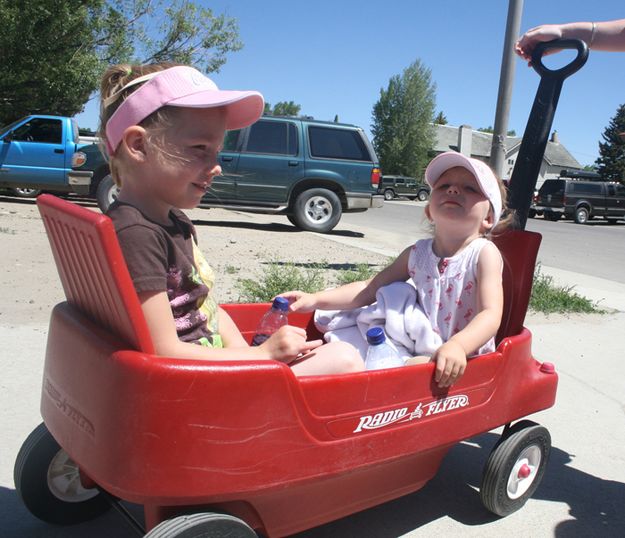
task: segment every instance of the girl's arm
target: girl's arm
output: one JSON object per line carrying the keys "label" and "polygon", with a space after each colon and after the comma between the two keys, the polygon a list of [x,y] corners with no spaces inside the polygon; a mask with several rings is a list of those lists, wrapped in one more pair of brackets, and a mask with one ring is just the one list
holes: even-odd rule
{"label": "girl's arm", "polygon": [[496,334],[501,322],[503,309],[502,260],[500,252],[494,244],[488,243],[481,251],[478,259],[477,274],[478,313],[463,330],[457,333],[434,353],[433,358],[437,363],[435,377],[440,387],[448,387],[459,379],[463,374],[466,367],[467,357],[476,351]]}
{"label": "girl's arm", "polygon": [[268,360],[273,359],[288,363],[323,344],[321,340],[306,342],[306,331],[298,327],[284,326],[260,346],[252,347],[248,346],[232,320],[225,311],[220,310],[219,321],[224,322],[222,338],[226,347],[220,349],[207,347],[179,340],[175,327],[174,319],[166,292],[139,292],[139,298],[153,343],[157,355],[173,358],[180,358],[204,360]]}
{"label": "girl's arm", "polygon": [[350,283],[336,288],[311,294],[298,291],[289,291],[279,295],[289,299],[291,311],[309,312],[318,309],[332,310],[337,309],[353,309],[373,303],[376,299],[376,293],[379,288],[396,281],[404,281],[408,279],[408,261],[410,253],[412,247],[407,247],[392,263],[369,280]]}

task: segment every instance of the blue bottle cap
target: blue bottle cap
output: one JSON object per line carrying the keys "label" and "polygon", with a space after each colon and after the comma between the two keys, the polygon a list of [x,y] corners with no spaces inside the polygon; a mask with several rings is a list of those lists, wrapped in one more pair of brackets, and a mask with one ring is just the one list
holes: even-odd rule
{"label": "blue bottle cap", "polygon": [[276,297],[272,303],[272,307],[280,310],[283,312],[288,312],[289,304],[289,300],[283,297]]}
{"label": "blue bottle cap", "polygon": [[386,339],[385,334],[383,328],[378,326],[379,327],[373,327],[367,330],[366,335],[367,340],[369,344],[373,345],[377,345],[383,343]]}

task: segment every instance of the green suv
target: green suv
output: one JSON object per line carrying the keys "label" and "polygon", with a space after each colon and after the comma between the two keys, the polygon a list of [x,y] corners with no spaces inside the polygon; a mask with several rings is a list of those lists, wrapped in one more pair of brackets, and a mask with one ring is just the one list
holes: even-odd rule
{"label": "green suv", "polygon": [[385,200],[391,200],[399,196],[413,200],[426,201],[430,193],[430,187],[426,184],[417,180],[416,178],[402,176],[388,175],[384,175],[379,183],[378,192],[384,196]]}
{"label": "green suv", "polygon": [[[218,159],[223,175],[214,178],[211,186],[203,198],[200,207],[209,208],[217,207],[259,213],[284,215],[300,229],[325,233],[334,229],[344,212],[360,212],[383,206],[383,197],[377,194],[380,177],[379,163],[373,148],[362,129],[352,125],[318,121],[305,118],[264,116],[258,122],[242,130],[228,132]],[[80,169],[94,171],[94,184],[98,185],[97,191],[98,205],[104,211],[117,193],[109,173],[108,165],[94,145],[86,151],[87,161]]]}

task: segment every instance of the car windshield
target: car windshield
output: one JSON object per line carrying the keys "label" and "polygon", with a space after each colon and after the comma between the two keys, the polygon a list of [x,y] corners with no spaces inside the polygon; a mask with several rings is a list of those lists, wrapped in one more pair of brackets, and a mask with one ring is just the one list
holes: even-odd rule
{"label": "car windshield", "polygon": [[20,119],[15,121],[8,125],[0,128],[0,136],[3,136],[4,134],[12,129],[18,124],[24,120],[24,118],[20,118]]}

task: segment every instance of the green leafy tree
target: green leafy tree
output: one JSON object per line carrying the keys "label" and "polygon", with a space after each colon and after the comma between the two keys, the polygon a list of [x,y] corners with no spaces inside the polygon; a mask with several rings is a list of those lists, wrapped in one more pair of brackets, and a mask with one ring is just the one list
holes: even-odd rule
{"label": "green leafy tree", "polygon": [[29,113],[46,113],[72,116],[82,111],[89,98],[97,89],[102,72],[109,64],[124,62],[143,63],[167,60],[195,65],[206,72],[216,71],[225,63],[227,53],[241,49],[236,21],[203,8],[188,0],[58,0],[0,0],[0,41],[2,76],[0,80],[0,124],[5,124]]}
{"label": "green leafy tree", "polygon": [[276,103],[273,107],[270,103],[265,103],[264,114],[278,116],[298,116],[301,110],[301,106],[292,101],[286,102],[281,102]]}
{"label": "green leafy tree", "polygon": [[373,107],[372,120],[372,130],[374,145],[384,173],[420,177],[428,161],[428,155],[434,144],[434,132],[431,124],[434,118],[435,100],[435,85],[431,79],[431,71],[417,60],[399,75],[393,76],[389,81],[387,88],[380,89],[380,97]]}
{"label": "green leafy tree", "polygon": [[625,131],[625,105],[620,105],[616,113],[604,131],[602,135],[603,142],[599,142],[599,157],[595,162],[598,173],[605,179],[616,181],[625,182],[625,141],[620,137]]}

